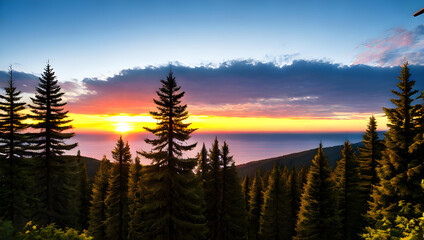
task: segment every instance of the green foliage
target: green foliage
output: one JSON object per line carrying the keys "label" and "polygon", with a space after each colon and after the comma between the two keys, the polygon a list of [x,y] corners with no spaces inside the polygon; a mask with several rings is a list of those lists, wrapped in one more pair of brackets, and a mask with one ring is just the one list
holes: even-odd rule
{"label": "green foliage", "polygon": [[220,225],[222,229],[220,239],[227,240],[239,240],[246,239],[247,235],[247,213],[240,183],[232,156],[229,156],[229,148],[225,141],[222,147],[222,189]]}
{"label": "green foliage", "polygon": [[13,226],[12,221],[8,220],[4,220],[3,218],[0,218],[0,227],[1,239],[6,240],[12,240],[16,238],[15,233],[15,229]]}
{"label": "green foliage", "polygon": [[128,190],[128,198],[129,218],[129,222],[128,239],[137,239],[135,236],[137,231],[136,230],[138,222],[138,219],[136,215],[137,211],[137,203],[141,197],[141,193],[139,190],[139,186],[141,181],[142,175],[142,166],[140,163],[140,158],[137,156],[134,163],[130,167],[129,173]]}
{"label": "green foliage", "polygon": [[72,127],[70,124],[71,120],[67,118],[68,112],[64,110],[66,103],[62,99],[64,92],[62,92],[52,68],[47,64],[44,72],[39,80],[39,84],[36,90],[35,98],[31,98],[33,104],[30,105],[32,114],[30,117],[36,122],[30,126],[35,131],[30,135],[32,136],[33,164],[34,175],[38,178],[35,181],[36,185],[34,188],[36,196],[39,200],[39,204],[36,208],[38,212],[37,217],[37,221],[43,224],[54,222],[62,226],[73,226],[77,224],[78,220],[78,210],[77,190],[76,186],[78,167],[75,161],[70,161],[61,156],[66,150],[70,150],[77,146],[77,144],[66,144],[65,140],[69,139],[75,134],[69,131]]}
{"label": "green foliage", "polygon": [[33,222],[28,222],[24,229],[22,233],[19,233],[19,236],[15,239],[28,240],[42,240],[46,239],[57,240],[92,240],[93,238],[89,236],[84,232],[80,233],[76,230],[71,228],[59,229],[54,223],[50,224],[45,227],[40,227],[31,223]]}
{"label": "green foliage", "polygon": [[298,173],[294,167],[288,174],[290,175],[288,176],[282,176],[282,177],[287,179],[286,182],[286,186],[290,203],[291,204],[288,210],[289,212],[288,217],[289,215],[288,222],[289,227],[288,229],[290,238],[295,236],[295,228],[297,220],[297,216],[299,211],[300,206],[301,188],[303,187],[303,183],[299,182],[299,178]]}
{"label": "green foliage", "polygon": [[110,170],[112,166],[109,160],[104,156],[100,164],[99,168],[97,172],[94,180],[92,193],[91,198],[91,203],[89,215],[89,222],[88,233],[92,236],[97,240],[101,240],[106,238],[106,228],[104,222],[106,219],[106,209],[105,200],[106,198],[110,175]]}
{"label": "green foliage", "polygon": [[129,167],[131,160],[131,155],[128,141],[125,145],[121,135],[121,137],[117,142],[115,149],[112,151],[112,155],[115,161],[112,166],[105,202],[106,206],[106,216],[107,218],[105,222],[107,239],[116,240],[120,240],[127,239],[128,235],[128,228],[129,220],[128,211],[129,213],[128,204],[128,187]]}
{"label": "green foliage", "polygon": [[17,90],[14,84],[12,68],[11,67],[9,86],[5,88],[5,95],[0,95],[0,204],[0,216],[8,220],[12,221],[15,227],[19,228],[23,227],[32,213],[29,204],[31,200],[30,191],[30,185],[31,181],[27,161],[24,157],[28,157],[27,144],[27,134],[24,132],[27,127],[23,122],[27,117],[22,112],[25,108],[25,103],[21,101],[21,92]]}
{"label": "green foliage", "polygon": [[248,219],[249,223],[248,228],[249,228],[248,237],[250,240],[255,239],[260,239],[259,235],[260,233],[260,219],[262,208],[263,203],[262,180],[260,173],[260,170],[258,169],[252,183],[249,194],[249,206]]}
{"label": "green foliage", "polygon": [[249,200],[250,200],[249,196],[250,188],[250,184],[249,177],[246,175],[243,180],[242,183],[242,191],[244,199],[247,212],[249,212]]}
{"label": "green foliage", "polygon": [[79,168],[79,186],[78,184],[79,190],[79,225],[80,225],[82,229],[87,229],[88,225],[88,220],[90,200],[90,188],[86,164],[85,160],[81,157],[80,152],[81,151],[78,151],[77,156],[77,161]]}
{"label": "green foliage", "polygon": [[296,237],[293,239],[319,239],[326,240],[337,239],[337,222],[338,220],[335,206],[336,200],[336,195],[334,187],[334,182],[331,177],[331,167],[324,153],[321,144],[317,153],[310,166],[306,184],[301,199],[301,204],[296,227]]}
{"label": "green foliage", "polygon": [[[420,217],[423,209],[422,204],[423,195],[421,188],[420,181],[424,178],[422,162],[422,157],[416,155],[416,152],[411,152],[410,149],[414,142],[414,138],[418,132],[415,123],[418,116],[418,105],[413,105],[413,96],[418,92],[413,89],[415,81],[411,80],[408,65],[409,64],[405,63],[398,78],[399,80],[398,87],[400,91],[391,90],[398,98],[390,100],[395,104],[396,108],[383,108],[388,118],[388,124],[389,130],[385,135],[385,144],[386,148],[378,169],[379,184],[373,188],[372,197],[369,210],[367,215],[373,229],[376,231],[394,228],[395,220],[399,216],[411,219]],[[412,204],[414,211],[402,212],[399,203],[403,201],[407,204]]]}
{"label": "green foliage", "polygon": [[336,233],[341,235],[340,239],[344,239],[348,240],[353,239],[358,239],[359,235],[361,215],[361,203],[358,197],[360,192],[359,184],[360,182],[358,164],[358,160],[349,141],[346,141],[341,152],[342,158],[337,163],[337,165],[333,173],[336,189],[337,199],[337,206],[339,219],[337,223],[341,225],[341,229]]}
{"label": "green foliage", "polygon": [[219,143],[216,137],[210,150],[209,159],[210,163],[209,167],[209,171],[205,173],[206,175],[204,192],[205,196],[206,207],[205,216],[207,220],[208,232],[208,238],[214,239],[218,239],[218,234],[221,233],[221,223],[220,219],[222,210],[221,207],[222,183],[221,172],[220,173],[221,165],[220,160],[221,152],[219,148]]}
{"label": "green foliage", "polygon": [[144,128],[149,132],[155,135],[156,139],[146,139],[145,142],[152,145],[152,152],[141,152],[142,156],[152,160],[152,165],[146,167],[145,182],[148,189],[145,193],[145,202],[142,208],[142,237],[148,239],[203,239],[205,232],[205,220],[202,207],[203,201],[202,193],[198,179],[194,176],[193,169],[197,163],[196,159],[182,159],[183,152],[192,150],[197,144],[186,145],[185,142],[191,138],[190,134],[196,130],[189,128],[191,124],[182,122],[188,118],[187,105],[181,105],[181,99],[184,94],[177,85],[171,71],[166,81],[161,79],[162,86],[157,93],[159,100],[154,99],[158,111],[149,112],[157,122],[156,128]]}
{"label": "green foliage", "polygon": [[291,208],[291,203],[288,189],[286,184],[287,176],[282,176],[282,174],[287,174],[287,171],[281,172],[276,162],[269,176],[268,187],[264,195],[264,202],[262,208],[260,223],[260,228],[261,238],[266,239],[291,239],[290,221],[292,217],[290,212]]}

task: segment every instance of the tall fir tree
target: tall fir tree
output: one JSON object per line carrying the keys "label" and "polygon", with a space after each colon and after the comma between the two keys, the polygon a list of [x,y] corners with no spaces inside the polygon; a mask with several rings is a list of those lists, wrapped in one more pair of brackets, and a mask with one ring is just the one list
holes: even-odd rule
{"label": "tall fir tree", "polygon": [[197,174],[200,178],[202,180],[202,184],[205,180],[206,182],[206,177],[209,171],[209,163],[208,152],[204,143],[203,144],[202,148],[198,155],[198,161]]}
{"label": "tall fir tree", "polygon": [[209,166],[209,170],[206,176],[205,187],[204,192],[206,207],[205,216],[207,221],[208,231],[208,239],[217,239],[221,236],[217,236],[222,233],[220,217],[221,217],[221,199],[222,195],[221,160],[221,152],[219,148],[219,143],[216,137],[213,144],[209,152],[209,158],[210,162]]}
{"label": "tall fir tree", "polygon": [[139,220],[136,215],[137,209],[137,202],[140,201],[141,195],[140,196],[139,186],[142,180],[142,166],[140,163],[140,159],[137,155],[133,164],[131,164],[129,172],[128,189],[129,198],[128,202],[129,214],[129,232],[128,239],[136,239],[137,225]]}
{"label": "tall fir tree", "polygon": [[309,169],[309,167],[305,165],[304,164],[300,170],[299,169],[298,176],[298,184],[301,195],[303,193],[303,189],[306,184],[307,180],[308,173]]}
{"label": "tall fir tree", "polygon": [[105,201],[106,205],[106,214],[107,218],[105,222],[107,239],[116,240],[123,240],[127,239],[128,235],[129,218],[128,213],[128,187],[129,167],[131,160],[130,148],[127,141],[126,145],[121,136],[117,143],[115,148],[112,152],[113,159],[117,162],[114,162],[111,171],[111,176],[109,179],[108,189]]}
{"label": "tall fir tree", "polygon": [[222,186],[221,209],[220,225],[221,229],[220,239],[227,240],[246,239],[247,235],[247,212],[244,204],[244,200],[239,179],[235,167],[234,161],[232,156],[229,156],[229,147],[225,141],[221,149],[222,155]]}
{"label": "tall fir tree", "polygon": [[16,228],[22,228],[32,213],[29,204],[30,199],[29,188],[30,181],[27,162],[25,158],[28,157],[27,144],[27,136],[24,132],[27,127],[23,122],[26,118],[22,111],[25,109],[25,103],[21,101],[22,96],[15,86],[12,67],[10,67],[10,78],[8,87],[5,88],[5,94],[0,95],[0,174],[0,216],[5,220],[11,221]]}
{"label": "tall fir tree", "polygon": [[253,180],[250,190],[249,195],[250,201],[249,199],[249,203],[248,222],[249,220],[248,228],[249,232],[248,233],[248,240],[256,240],[260,239],[260,219],[263,202],[262,181],[260,170],[258,169]]}
{"label": "tall fir tree", "polygon": [[333,173],[336,188],[337,200],[337,205],[339,220],[339,224],[341,225],[341,229],[337,232],[341,237],[339,238],[348,240],[359,239],[361,215],[361,200],[358,196],[360,195],[360,188],[359,186],[360,182],[359,167],[358,160],[350,143],[346,141],[341,152],[342,158],[338,161],[335,169]]}
{"label": "tall fir tree", "polygon": [[323,151],[321,143],[318,151],[309,168],[307,180],[301,199],[301,204],[296,227],[296,235],[295,239],[299,240],[304,239],[315,239],[328,240],[337,239],[337,230],[338,232],[337,224],[338,220],[335,205],[336,199],[336,195],[334,187],[334,182],[331,176],[331,167]]}
{"label": "tall fir tree", "polygon": [[286,186],[290,203],[290,208],[288,209],[289,213],[288,217],[289,223],[289,228],[290,236],[291,238],[295,236],[295,230],[297,219],[297,215],[299,211],[300,205],[301,190],[303,183],[299,183],[298,174],[298,173],[294,167],[290,172],[288,178],[287,176]]}
{"label": "tall fir tree", "polygon": [[260,222],[260,227],[261,239],[268,239],[285,240],[291,239],[290,218],[291,203],[288,194],[289,193],[287,187],[284,174],[288,172],[282,172],[275,162],[269,177],[268,186],[265,192]]}
{"label": "tall fir tree", "polygon": [[243,180],[242,183],[242,191],[245,203],[245,206],[248,213],[249,211],[249,202],[250,198],[249,197],[250,187],[250,183],[248,175],[246,175]]}
{"label": "tall fir tree", "polygon": [[143,207],[144,238],[151,239],[200,239],[204,237],[206,229],[202,206],[204,200],[198,179],[194,175],[193,170],[197,163],[196,159],[182,159],[183,152],[192,150],[197,144],[186,145],[185,142],[189,140],[191,135],[196,129],[190,128],[190,123],[183,123],[188,117],[187,105],[182,105],[181,100],[185,93],[180,90],[171,71],[166,80],[161,80],[162,86],[157,93],[159,100],[153,99],[158,109],[149,113],[158,121],[156,128],[144,128],[149,132],[155,135],[156,139],[145,139],[146,143],[151,144],[154,149],[150,152],[142,152],[141,154],[148,159],[153,160],[153,164],[147,167],[145,181],[149,188],[146,194],[146,202]]}
{"label": "tall fir tree", "polygon": [[89,223],[88,232],[95,240],[101,240],[106,239],[106,227],[104,223],[106,219],[106,206],[105,202],[109,183],[110,174],[110,170],[112,166],[111,162],[104,156],[100,164],[95,176],[93,184],[93,188],[91,198],[91,203],[89,215],[88,225]]}
{"label": "tall fir tree", "polygon": [[35,182],[38,186],[34,188],[36,196],[39,200],[38,213],[38,222],[43,224],[54,222],[62,226],[74,226],[78,223],[77,189],[74,183],[76,179],[76,172],[77,168],[75,159],[62,157],[66,150],[70,150],[76,147],[78,143],[70,144],[64,142],[73,137],[74,133],[70,132],[71,126],[71,121],[68,117],[68,111],[63,110],[66,104],[62,98],[64,94],[49,63],[48,63],[42,75],[39,79],[39,84],[36,90],[35,97],[31,98],[32,103],[30,106],[32,114],[29,116],[36,122],[30,126],[34,131],[31,141],[34,159],[36,166],[34,170],[34,174],[37,178]]}
{"label": "tall fir tree", "polygon": [[[423,197],[421,186],[421,180],[424,178],[422,165],[415,153],[409,151],[414,142],[414,138],[418,132],[415,123],[419,113],[418,106],[413,104],[414,96],[418,91],[413,89],[415,81],[411,80],[407,61],[405,62],[401,70],[398,85],[399,91],[391,90],[398,97],[391,100],[396,108],[383,108],[388,119],[388,131],[385,135],[385,149],[378,172],[379,181],[378,185],[373,188],[372,199],[368,213],[368,217],[371,224],[367,231],[380,230],[395,229],[396,225],[395,220],[400,216],[408,219],[417,218],[421,216],[423,209],[422,205]],[[408,211],[400,205],[406,205],[410,206]]]}
{"label": "tall fir tree", "polygon": [[79,168],[79,195],[78,193],[79,199],[79,225],[80,225],[82,229],[87,229],[88,225],[88,220],[90,204],[90,185],[87,172],[86,161],[81,157],[80,152],[78,149],[77,156],[77,161]]}

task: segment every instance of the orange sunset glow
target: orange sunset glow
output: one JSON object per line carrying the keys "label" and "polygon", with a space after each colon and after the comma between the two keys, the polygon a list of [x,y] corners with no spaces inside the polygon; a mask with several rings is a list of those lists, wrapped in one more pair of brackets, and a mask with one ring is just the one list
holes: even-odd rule
{"label": "orange sunset glow", "polygon": [[[208,133],[219,132],[333,132],[344,131],[353,132],[362,131],[367,123],[369,115],[364,114],[355,117],[341,116],[329,118],[282,118],[260,117],[239,117],[207,116],[193,115],[185,122],[191,122],[193,128],[198,128],[198,132],[204,132]],[[98,115],[76,114],[69,114],[73,121],[74,131],[82,133],[119,132],[121,133],[128,132],[144,132],[143,127],[153,127],[156,122],[152,117],[146,114],[138,115],[129,115],[123,113],[116,115]],[[386,120],[382,114],[375,115],[380,124],[380,130],[385,130]]]}

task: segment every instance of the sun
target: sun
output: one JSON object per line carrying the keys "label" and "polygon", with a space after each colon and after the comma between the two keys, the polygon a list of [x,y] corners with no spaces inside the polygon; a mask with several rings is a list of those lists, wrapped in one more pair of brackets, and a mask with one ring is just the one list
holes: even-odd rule
{"label": "sun", "polygon": [[134,129],[131,123],[124,122],[121,122],[114,124],[115,128],[115,131],[123,133],[126,132],[128,132]]}

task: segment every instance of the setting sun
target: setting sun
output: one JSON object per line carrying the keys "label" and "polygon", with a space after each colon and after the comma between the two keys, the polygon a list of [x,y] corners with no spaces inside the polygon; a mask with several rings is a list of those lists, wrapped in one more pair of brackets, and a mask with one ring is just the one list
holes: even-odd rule
{"label": "setting sun", "polygon": [[123,122],[118,123],[114,124],[116,128],[115,127],[115,131],[123,133],[126,132],[128,132],[134,129],[131,123]]}

